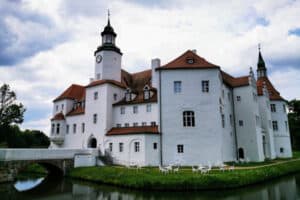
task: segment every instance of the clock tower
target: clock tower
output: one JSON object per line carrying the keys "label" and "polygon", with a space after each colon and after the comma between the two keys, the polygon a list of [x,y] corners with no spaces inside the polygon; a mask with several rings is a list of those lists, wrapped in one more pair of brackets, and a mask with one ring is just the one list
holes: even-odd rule
{"label": "clock tower", "polygon": [[108,13],[108,20],[107,24],[102,32],[101,31],[102,42],[101,46],[98,47],[94,54],[95,58],[95,75],[94,79],[97,80],[115,80],[120,82],[121,80],[121,63],[122,53],[118,47],[116,45],[116,40],[117,34],[115,33],[113,28],[110,23],[110,17]]}

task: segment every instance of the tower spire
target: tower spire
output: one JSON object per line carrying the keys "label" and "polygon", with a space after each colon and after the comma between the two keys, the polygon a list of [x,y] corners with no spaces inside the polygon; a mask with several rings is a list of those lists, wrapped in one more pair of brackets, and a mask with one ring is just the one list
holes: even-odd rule
{"label": "tower spire", "polygon": [[258,57],[257,70],[257,74],[258,78],[267,76],[267,71],[264,60],[261,53],[261,45],[259,42],[258,47],[259,54]]}

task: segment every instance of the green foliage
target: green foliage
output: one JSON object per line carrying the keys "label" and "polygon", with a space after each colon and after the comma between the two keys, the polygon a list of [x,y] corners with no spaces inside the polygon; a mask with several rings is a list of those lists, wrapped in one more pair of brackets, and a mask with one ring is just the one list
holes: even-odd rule
{"label": "green foliage", "polygon": [[192,169],[187,169],[181,170],[177,173],[163,174],[156,168],[144,168],[139,170],[120,167],[96,167],[78,168],[72,169],[69,175],[70,177],[89,181],[125,187],[137,189],[158,190],[190,190],[213,189],[217,189],[234,188],[256,183],[265,181],[274,178],[298,171],[300,171],[300,160],[291,160],[289,161],[281,162],[277,164],[250,169],[246,169],[222,172],[218,170],[214,170],[208,174],[203,175],[199,173],[192,173]]}
{"label": "green foliage", "polygon": [[293,149],[297,149],[300,150],[300,101],[298,100],[293,100],[289,102],[289,107],[291,111],[288,115],[289,122],[289,126],[291,135]]}
{"label": "green foliage", "polygon": [[25,109],[21,103],[18,104],[14,101],[16,101],[16,94],[12,91],[10,89],[9,85],[5,84],[0,87],[0,127],[7,126],[8,126],[13,123],[18,124],[23,122],[23,115],[25,111]]}
{"label": "green foliage", "polygon": [[27,173],[34,174],[47,174],[48,172],[45,168],[40,165],[36,163],[29,165],[24,169],[21,172],[21,174]]}
{"label": "green foliage", "polygon": [[49,138],[42,132],[37,130],[26,130],[24,131],[20,130],[18,126],[15,125],[13,126],[0,127],[0,132],[4,133],[0,135],[5,136],[1,138],[0,139],[0,143],[4,141],[7,145],[8,148],[47,148],[50,144]]}

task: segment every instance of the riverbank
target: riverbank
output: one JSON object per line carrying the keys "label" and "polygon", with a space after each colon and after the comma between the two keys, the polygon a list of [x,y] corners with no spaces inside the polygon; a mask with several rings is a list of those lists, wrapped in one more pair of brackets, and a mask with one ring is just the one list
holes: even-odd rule
{"label": "riverbank", "polygon": [[247,166],[241,166],[237,167],[232,171],[221,171],[216,169],[207,174],[193,173],[191,168],[184,168],[179,170],[179,172],[173,173],[163,174],[156,168],[129,169],[124,167],[115,166],[99,167],[92,167],[76,168],[71,170],[68,176],[72,178],[99,183],[135,189],[152,190],[204,190],[221,189],[236,188],[262,182],[282,176],[300,171],[300,160],[298,157],[297,159],[281,160],[263,165],[253,166],[255,165]]}

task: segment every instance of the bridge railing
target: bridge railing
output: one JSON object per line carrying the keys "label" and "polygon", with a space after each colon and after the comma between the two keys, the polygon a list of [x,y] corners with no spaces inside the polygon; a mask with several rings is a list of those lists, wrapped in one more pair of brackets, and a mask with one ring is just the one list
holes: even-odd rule
{"label": "bridge railing", "polygon": [[97,149],[0,149],[0,161],[5,161],[26,160],[39,160],[60,159],[73,159],[75,155],[79,154],[84,155],[84,154],[98,156],[99,152]]}

